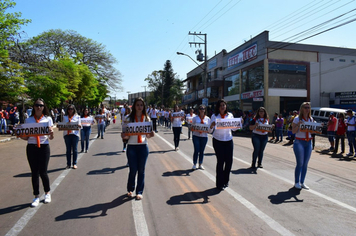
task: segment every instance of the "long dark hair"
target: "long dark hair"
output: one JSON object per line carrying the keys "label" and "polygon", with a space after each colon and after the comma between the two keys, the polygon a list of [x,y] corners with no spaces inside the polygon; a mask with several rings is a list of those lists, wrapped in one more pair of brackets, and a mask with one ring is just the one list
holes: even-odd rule
{"label": "long dark hair", "polygon": [[[257,111],[255,117],[254,116],[255,120],[256,120],[260,118],[263,118],[269,120],[269,116],[265,108],[264,107],[260,107]],[[264,117],[260,117],[259,112],[261,110],[265,111],[264,112]]]}
{"label": "long dark hair", "polygon": [[225,103],[226,107],[226,109],[224,113],[225,114],[227,114],[227,104],[225,100],[223,99],[219,99],[216,104],[215,109],[215,116],[217,116],[220,112],[219,108],[220,108],[221,103]]}
{"label": "long dark hair", "polygon": [[132,107],[132,110],[129,116],[131,122],[134,122],[135,121],[136,113],[136,107],[135,107],[137,102],[141,101],[143,104],[143,108],[142,113],[144,116],[146,121],[147,119],[148,121],[148,117],[146,111],[146,106],[144,101],[141,97],[137,97],[139,98],[136,98]]}
{"label": "long dark hair", "polygon": [[50,113],[48,107],[46,105],[45,101],[41,98],[37,98],[34,102],[32,107],[33,109],[31,113],[31,116],[34,116],[35,112],[35,105],[37,101],[39,101],[43,102],[44,106],[42,113],[45,116],[50,116]]}
{"label": "long dark hair", "polygon": [[84,116],[85,110],[88,110],[88,116],[90,116],[90,110],[87,108],[83,108],[81,115],[81,118],[85,117]]}

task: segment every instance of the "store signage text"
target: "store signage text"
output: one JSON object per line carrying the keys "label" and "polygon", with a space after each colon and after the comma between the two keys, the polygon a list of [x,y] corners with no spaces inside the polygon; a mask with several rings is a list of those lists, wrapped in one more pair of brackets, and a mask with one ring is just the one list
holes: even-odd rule
{"label": "store signage text", "polygon": [[255,90],[257,91],[252,91],[244,93],[241,94],[241,99],[248,99],[253,98],[260,97],[264,96],[264,90]]}
{"label": "store signage text", "polygon": [[235,65],[248,61],[250,61],[256,58],[257,58],[257,43],[254,44],[246,49],[238,53],[233,56],[228,58],[228,68]]}

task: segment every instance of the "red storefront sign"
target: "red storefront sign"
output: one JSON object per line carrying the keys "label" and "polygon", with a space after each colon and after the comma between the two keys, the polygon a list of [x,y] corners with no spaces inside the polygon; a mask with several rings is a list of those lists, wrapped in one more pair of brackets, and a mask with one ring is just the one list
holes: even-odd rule
{"label": "red storefront sign", "polygon": [[259,97],[263,97],[264,95],[264,90],[255,90],[257,91],[252,91],[244,93],[241,94],[241,99],[246,99]]}
{"label": "red storefront sign", "polygon": [[253,45],[244,50],[229,58],[228,59],[228,67],[230,67],[243,62],[252,60],[256,58],[257,58],[257,44],[253,44]]}

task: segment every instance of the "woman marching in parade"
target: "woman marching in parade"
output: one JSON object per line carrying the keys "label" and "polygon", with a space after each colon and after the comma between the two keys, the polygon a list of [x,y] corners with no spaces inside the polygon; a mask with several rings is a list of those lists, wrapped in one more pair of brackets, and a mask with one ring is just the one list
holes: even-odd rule
{"label": "woman marching in parade", "polygon": [[304,184],[305,177],[307,172],[308,163],[312,152],[312,135],[308,132],[301,132],[299,127],[302,123],[307,122],[315,122],[311,116],[311,107],[309,102],[305,102],[301,104],[299,112],[299,116],[295,117],[292,124],[292,131],[296,138],[295,139],[293,148],[295,155],[296,159],[295,178],[295,183],[294,187],[298,189],[309,189],[309,187]]}
{"label": "woman marching in parade", "polygon": [[[77,161],[78,153],[77,151],[79,139],[79,130],[63,130],[63,135],[66,147],[67,169],[71,168],[71,164],[73,164],[73,169],[77,169]],[[78,115],[74,105],[71,104],[67,107],[65,115],[63,118],[63,122],[69,123],[74,122],[79,122],[79,126],[81,126],[80,120],[80,116]],[[71,161],[71,153],[73,153],[73,161]]]}
{"label": "woman marching in parade", "polygon": [[[129,164],[129,171],[127,187],[127,195],[132,198],[135,188],[135,182],[136,172],[138,175],[136,189],[136,199],[140,201],[143,197],[144,184],[145,172],[145,167],[147,159],[149,152],[147,141],[147,139],[154,136],[153,129],[152,132],[148,134],[144,135],[135,135],[129,136],[123,133],[121,135],[123,139],[128,139],[128,143],[126,152]],[[136,98],[132,107],[132,111],[130,115],[126,119],[127,123],[144,122],[150,122],[150,118],[147,116],[145,104],[143,98]]]}
{"label": "woman marching in parade", "polygon": [[263,153],[267,143],[268,139],[268,132],[264,131],[257,131],[256,128],[259,124],[267,124],[268,126],[269,121],[269,117],[267,112],[265,108],[264,107],[260,107],[257,112],[255,116],[251,122],[249,127],[252,132],[252,142],[254,150],[253,152],[251,168],[255,169],[256,167],[256,161],[258,157],[258,162],[257,167],[259,168],[263,168],[262,163],[263,157]]}
{"label": "woman marching in parade", "polygon": [[[213,133],[213,147],[217,158],[216,173],[216,186],[220,191],[228,187],[230,172],[232,167],[233,159],[233,150],[234,146],[233,142],[231,129],[216,129]],[[231,112],[227,112],[227,104],[225,100],[221,99],[217,102],[215,109],[215,113],[212,115],[210,128],[213,129],[216,123],[216,119],[227,119],[234,118]]]}
{"label": "woman marching in parade", "polygon": [[[204,152],[208,139],[208,134],[205,132],[193,131],[192,133],[193,137],[192,137],[194,148],[193,161],[193,165],[192,169],[194,170],[197,169],[196,164],[197,166],[198,156],[199,154],[199,166],[198,168],[204,170],[204,167],[202,166],[204,154]],[[209,125],[210,123],[210,119],[206,114],[206,109],[205,105],[201,104],[199,107],[199,115],[193,117],[192,124],[204,124]]]}
{"label": "woman marching in parade", "polygon": [[81,117],[81,123],[82,127],[81,132],[81,152],[85,151],[84,150],[84,141],[85,143],[85,150],[86,154],[88,152],[89,144],[89,139],[91,132],[91,126],[95,123],[93,118],[90,116],[88,108],[84,108]]}
{"label": "woman marching in parade", "polygon": [[174,113],[180,112],[178,105],[175,105],[174,107],[174,111],[175,112],[171,113],[171,121],[173,133],[174,135],[174,139],[175,151],[177,151],[179,150],[179,146],[180,136],[182,129],[182,122],[184,119],[184,117],[174,117]]}
{"label": "woman marching in parade", "polygon": [[33,137],[34,136],[26,137],[20,137],[28,142],[26,150],[27,157],[31,171],[32,185],[33,189],[33,193],[35,197],[32,202],[30,206],[34,207],[38,206],[40,201],[39,196],[39,177],[41,177],[45,193],[44,199],[44,203],[51,203],[50,185],[49,176],[48,178],[47,170],[50,157],[50,150],[49,143],[48,139],[52,140],[54,138],[53,133],[53,122],[48,109],[43,99],[39,98],[35,101],[33,107],[33,111],[30,117],[25,120],[25,123],[48,123],[50,133],[48,135]]}

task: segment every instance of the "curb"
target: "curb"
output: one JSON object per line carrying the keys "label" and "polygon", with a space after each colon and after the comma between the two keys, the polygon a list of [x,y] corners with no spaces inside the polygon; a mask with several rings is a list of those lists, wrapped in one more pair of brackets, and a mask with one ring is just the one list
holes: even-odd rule
{"label": "curb", "polygon": [[0,142],[1,143],[7,142],[12,140],[10,139],[14,139],[11,137],[9,138],[1,139]]}

